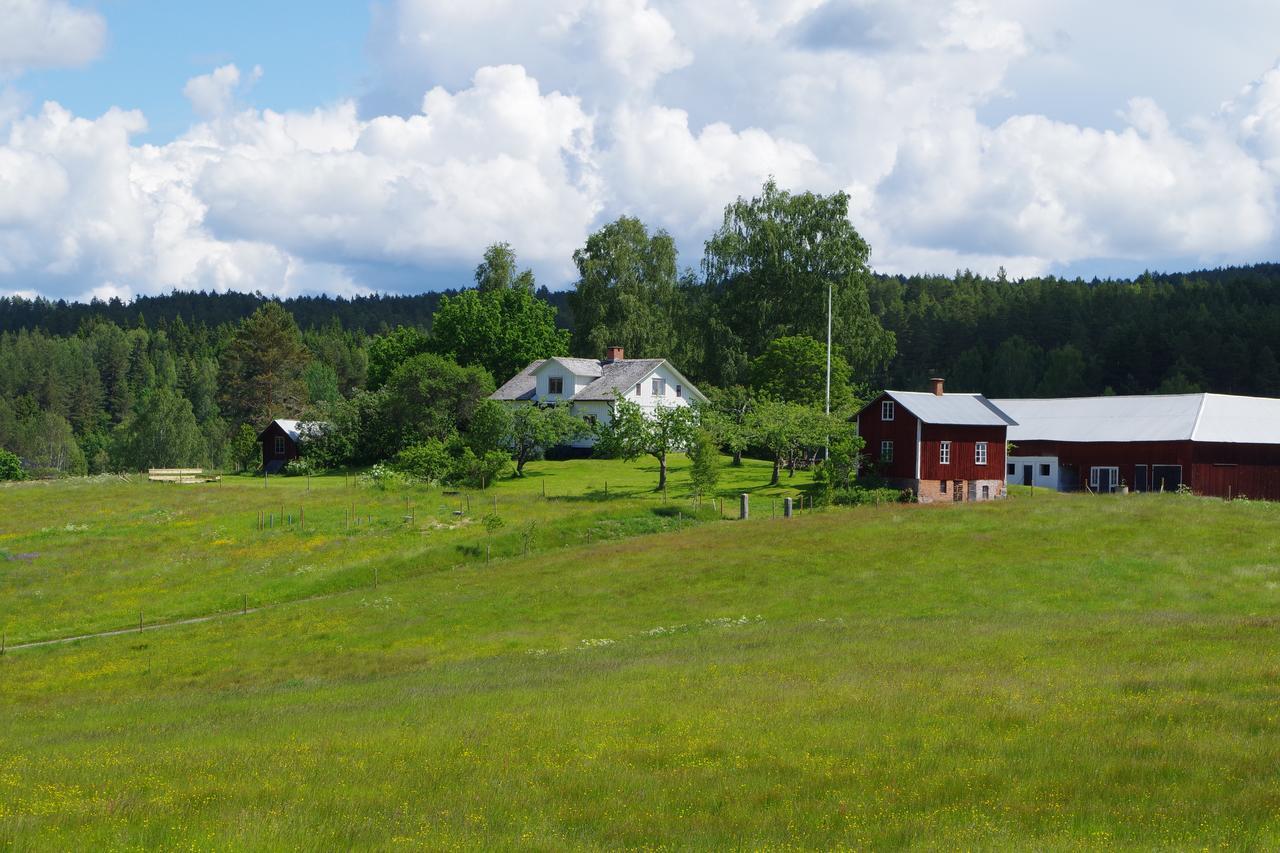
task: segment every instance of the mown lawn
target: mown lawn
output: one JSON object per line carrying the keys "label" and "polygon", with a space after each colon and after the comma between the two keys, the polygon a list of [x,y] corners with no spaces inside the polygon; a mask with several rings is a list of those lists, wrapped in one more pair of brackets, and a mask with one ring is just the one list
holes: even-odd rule
{"label": "mown lawn", "polygon": [[984,505],[859,508],[790,519],[711,523],[623,539],[583,541],[490,562],[468,560],[404,574],[379,586],[198,625],[14,652],[0,659],[0,844],[25,849],[180,847],[201,849],[881,847],[1063,849],[1084,847],[1275,847],[1280,836],[1280,507],[1166,495],[1024,498]]}

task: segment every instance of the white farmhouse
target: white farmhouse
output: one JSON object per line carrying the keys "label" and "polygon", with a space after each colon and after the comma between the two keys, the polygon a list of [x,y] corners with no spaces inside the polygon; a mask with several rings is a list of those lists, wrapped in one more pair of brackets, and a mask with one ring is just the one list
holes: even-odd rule
{"label": "white farmhouse", "polygon": [[[514,405],[568,402],[571,414],[590,422],[605,425],[611,422],[615,401],[625,399],[638,404],[647,415],[659,406],[672,407],[689,405],[694,402],[706,402],[705,396],[665,359],[626,359],[622,347],[609,347],[604,360],[557,357],[535,361],[500,387],[490,398]],[[595,442],[595,437],[587,437],[573,442],[575,448],[591,448]]]}

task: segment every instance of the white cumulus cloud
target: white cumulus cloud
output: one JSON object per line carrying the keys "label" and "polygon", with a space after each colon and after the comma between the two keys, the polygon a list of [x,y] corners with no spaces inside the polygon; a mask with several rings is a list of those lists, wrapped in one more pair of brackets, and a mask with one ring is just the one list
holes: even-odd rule
{"label": "white cumulus cloud", "polygon": [[[677,236],[689,265],[733,198],[755,193],[769,175],[791,190],[849,191],[851,218],[872,244],[876,267],[892,272],[1006,269],[1017,276],[1092,262],[1130,261],[1157,266],[1167,257],[1216,264],[1269,258],[1280,245],[1280,66],[1241,89],[1238,80],[1205,111],[1149,95],[1140,75],[1098,122],[1049,99],[1030,109],[1025,80],[1088,80],[1090,39],[1102,38],[1087,16],[1041,0],[754,0],[547,0],[542,4],[513,0],[388,0],[374,9],[371,89],[360,97],[295,112],[249,108],[244,93],[261,72],[226,65],[187,81],[184,91],[200,120],[167,144],[139,144],[146,118],[124,109],[85,119],[54,103],[29,109],[12,86],[0,94],[0,291],[36,290],[63,295],[192,287],[355,292],[378,284],[377,270],[456,271],[459,284],[489,242],[508,240],[548,285],[572,281],[571,255],[592,229],[621,214],[637,215]],[[13,6],[89,17],[74,7],[49,0]],[[1151,20],[1128,9],[1116,19],[1136,37]],[[1127,85],[1108,60],[1109,94]]]}
{"label": "white cumulus cloud", "polygon": [[12,75],[28,69],[76,66],[85,64],[98,56],[105,42],[106,26],[101,16],[95,12],[76,7],[62,0],[0,0],[0,75]]}

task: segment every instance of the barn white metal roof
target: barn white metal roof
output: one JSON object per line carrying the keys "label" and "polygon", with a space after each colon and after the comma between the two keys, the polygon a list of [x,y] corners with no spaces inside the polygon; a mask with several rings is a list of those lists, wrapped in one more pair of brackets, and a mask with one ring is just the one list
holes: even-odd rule
{"label": "barn white metal roof", "polygon": [[1200,441],[1204,442],[1280,444],[1280,399],[1213,394],[1117,396],[1049,399],[998,399],[991,402],[1012,417],[1017,424],[1009,428],[1009,441],[1120,442],[1159,441]]}
{"label": "barn white metal roof", "polygon": [[948,393],[941,395],[925,392],[886,391],[885,393],[926,424],[992,426],[1004,426],[1014,424],[1012,420],[980,394]]}

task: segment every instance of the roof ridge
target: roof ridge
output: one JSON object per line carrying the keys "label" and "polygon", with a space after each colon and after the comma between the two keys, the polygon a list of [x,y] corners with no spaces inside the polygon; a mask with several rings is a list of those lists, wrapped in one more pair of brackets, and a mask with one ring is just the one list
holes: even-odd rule
{"label": "roof ridge", "polygon": [[1200,402],[1195,420],[1192,427],[1189,438],[1190,441],[1195,441],[1205,411],[1207,394],[1201,392],[1200,397]]}

